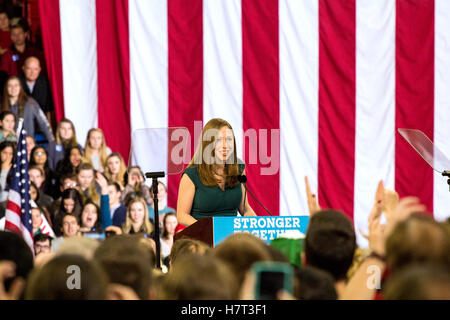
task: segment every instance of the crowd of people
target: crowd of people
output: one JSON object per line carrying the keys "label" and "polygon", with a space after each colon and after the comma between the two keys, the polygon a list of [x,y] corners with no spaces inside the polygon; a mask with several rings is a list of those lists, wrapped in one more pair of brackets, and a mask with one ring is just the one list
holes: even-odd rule
{"label": "crowd of people", "polygon": [[[3,87],[0,121],[0,226],[4,225],[9,189],[17,147],[16,129],[20,118],[27,133],[26,142],[29,165],[30,195],[32,202],[31,216],[34,247],[32,251],[20,236],[12,232],[0,231],[0,299],[246,299],[251,300],[260,296],[257,290],[262,287],[255,266],[263,262],[268,266],[281,264],[292,271],[291,290],[285,288],[272,293],[275,299],[326,300],[345,299],[450,299],[450,221],[436,222],[416,197],[400,198],[395,191],[385,189],[380,182],[368,223],[368,230],[355,230],[352,221],[341,211],[321,208],[305,179],[310,218],[306,238],[276,246],[247,233],[233,234],[213,248],[200,241],[186,238],[174,241],[179,217],[187,226],[202,218],[201,212],[192,217],[192,206],[201,207],[194,193],[201,179],[192,167],[185,172],[183,188],[192,193],[179,212],[164,205],[159,208],[160,220],[155,221],[153,200],[142,170],[137,166],[127,167],[121,154],[109,149],[101,128],[92,128],[88,133],[83,147],[79,142],[74,124],[65,118],[56,123],[53,113],[52,97],[42,52],[29,41],[29,28],[23,19],[11,17],[9,12],[0,11],[0,83]],[[69,269],[76,265],[82,273],[79,285],[68,286]],[[369,242],[368,248],[358,248],[355,232],[362,232]],[[162,269],[157,268],[155,238],[160,238]],[[161,204],[167,195],[166,186],[160,182],[158,186],[158,199]],[[244,202],[240,212],[254,214],[253,210]],[[155,237],[155,222],[162,228],[159,236]],[[232,188],[241,189],[236,181]],[[294,258],[286,252],[296,252]],[[227,189],[224,181],[221,189]]]}

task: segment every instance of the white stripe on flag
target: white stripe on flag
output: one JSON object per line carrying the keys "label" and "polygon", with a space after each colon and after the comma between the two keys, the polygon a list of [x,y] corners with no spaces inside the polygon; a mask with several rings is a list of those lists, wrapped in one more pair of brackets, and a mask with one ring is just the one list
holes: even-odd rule
{"label": "white stripe on flag", "polygon": [[97,53],[96,30],[96,8],[95,1],[87,0],[62,0],[60,4],[61,39],[62,53],[64,98],[65,116],[72,120],[77,130],[78,140],[83,145],[89,128],[98,127],[97,105],[98,101],[97,78]]}
{"label": "white stripe on flag", "polygon": [[[130,113],[132,134],[138,129],[151,128],[168,128],[168,39],[167,0],[129,0],[129,28],[130,50],[130,94],[131,98]],[[150,130],[145,138],[146,142],[138,143],[143,148],[133,151],[133,153],[149,159],[148,155],[153,155],[152,159],[160,161],[151,165],[152,168],[141,168],[145,170],[150,169],[156,171],[162,170],[167,172],[167,158],[155,155],[167,155],[168,138],[163,134],[166,130]],[[149,167],[139,162],[140,167]],[[140,138],[144,138],[140,129]]]}
{"label": "white stripe on flag", "polygon": [[358,227],[367,233],[368,217],[374,202],[377,183],[382,179],[386,188],[394,189],[395,176],[394,172],[395,166],[395,69],[395,2],[390,0],[358,0],[356,15],[356,122],[354,212],[354,222],[358,244],[362,247],[367,247],[367,242],[358,231]]}
{"label": "white stripe on flag", "polygon": [[[446,0],[435,0],[435,91],[434,114],[434,142],[436,147],[440,150],[450,159],[450,94],[449,90],[450,76],[450,57],[449,53],[450,49],[450,1]],[[450,200],[449,187],[447,183],[447,179],[435,171],[434,176],[434,218],[440,221],[450,217]],[[450,170],[450,167],[440,169]]]}
{"label": "white stripe on flag", "polygon": [[318,66],[319,62],[318,43],[318,1],[280,0],[279,5],[280,61],[280,121],[281,135],[280,196],[280,215],[293,215],[308,214],[304,176],[308,177],[313,192],[317,194],[318,154]]}
{"label": "white stripe on flag", "polygon": [[222,118],[228,121],[233,128],[235,134],[236,140],[237,153],[238,157],[242,157],[243,122],[242,117],[243,99],[242,76],[242,49],[241,0],[235,0],[219,1],[213,0],[203,0],[203,33],[204,83],[203,120],[204,124],[213,118]]}

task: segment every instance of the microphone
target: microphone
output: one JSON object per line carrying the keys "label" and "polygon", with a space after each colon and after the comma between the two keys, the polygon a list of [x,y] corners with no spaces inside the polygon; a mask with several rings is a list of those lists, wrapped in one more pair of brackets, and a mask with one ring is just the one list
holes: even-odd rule
{"label": "microphone", "polygon": [[245,207],[247,191],[248,191],[255,200],[264,208],[266,212],[268,212],[270,216],[273,216],[270,212],[256,197],[250,190],[249,191],[246,185],[247,179],[246,175],[242,175],[244,174],[240,175],[237,175],[237,178],[240,183],[243,183],[244,187],[246,192],[244,198],[244,214],[245,212]]}

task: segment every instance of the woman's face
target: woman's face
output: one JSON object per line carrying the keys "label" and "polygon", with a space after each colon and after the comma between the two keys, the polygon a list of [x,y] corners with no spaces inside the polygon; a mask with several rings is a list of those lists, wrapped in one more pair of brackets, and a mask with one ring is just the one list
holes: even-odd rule
{"label": "woman's face", "polygon": [[2,127],[4,131],[9,132],[13,131],[15,126],[15,120],[14,115],[10,114],[9,114],[5,116],[2,122]]}
{"label": "woman's face", "polygon": [[89,143],[92,149],[97,150],[99,150],[102,144],[103,136],[101,132],[96,131],[92,131],[89,137]]}
{"label": "woman's face", "polygon": [[166,197],[167,193],[165,187],[160,182],[158,185],[158,201],[161,201]]}
{"label": "woman's face", "polygon": [[40,165],[44,165],[46,163],[47,159],[47,155],[44,149],[42,148],[37,148],[33,154],[33,157],[36,164]]}
{"label": "woman's face", "polygon": [[64,210],[68,213],[72,213],[74,209],[75,203],[75,201],[74,200],[70,198],[67,198],[63,200],[63,204]]}
{"label": "woman's face", "polygon": [[27,153],[29,157],[31,153],[31,151],[36,145],[34,139],[31,137],[27,136],[26,139]]}
{"label": "woman's face", "polygon": [[73,135],[73,131],[72,126],[70,123],[66,122],[62,122],[60,125],[59,130],[59,134],[62,140],[66,141],[71,139]]}
{"label": "woman's face", "polygon": [[107,162],[107,165],[111,174],[118,174],[120,170],[120,160],[118,157],[114,156],[112,157],[110,157]]}
{"label": "woman's face", "polygon": [[2,163],[12,164],[13,154],[13,148],[10,146],[6,146],[0,153],[0,158]]}
{"label": "woman's face", "polygon": [[230,157],[234,150],[234,141],[233,134],[232,130],[225,126],[219,130],[217,138],[215,142],[215,155],[217,163],[225,163]]}
{"label": "woman's face", "polygon": [[87,170],[81,170],[77,176],[79,185],[82,190],[86,190],[91,184],[94,178],[94,174],[93,170],[89,169]]}
{"label": "woman's face", "polygon": [[36,201],[38,193],[36,189],[34,187],[30,186],[30,196],[31,200]]}
{"label": "woman's face", "polygon": [[98,217],[98,213],[96,207],[92,204],[86,204],[82,212],[81,221],[82,219],[82,227],[85,227],[91,229],[93,228],[96,222]]}
{"label": "woman's face", "polygon": [[20,93],[21,87],[20,81],[17,79],[11,79],[7,84],[7,91],[9,96],[13,98],[17,98],[18,97]]}
{"label": "woman's face", "polygon": [[32,224],[33,228],[36,229],[40,226],[42,221],[41,214],[40,210],[35,208],[33,208],[32,210],[31,208],[31,212]]}
{"label": "woman's face", "polygon": [[7,14],[5,13],[1,13],[0,16],[0,29],[5,31],[8,30],[9,32],[9,26],[10,22]]}
{"label": "woman's face", "polygon": [[78,148],[74,148],[70,151],[70,155],[69,160],[74,167],[77,167],[81,162],[82,157],[80,152]]}
{"label": "woman's face", "polygon": [[134,202],[130,207],[130,217],[133,223],[143,223],[145,212],[144,204],[140,202]]}
{"label": "woman's face", "polygon": [[177,218],[175,216],[171,215],[170,215],[166,217],[165,222],[165,229],[167,232],[167,233],[172,235],[175,234],[175,230],[178,224]]}

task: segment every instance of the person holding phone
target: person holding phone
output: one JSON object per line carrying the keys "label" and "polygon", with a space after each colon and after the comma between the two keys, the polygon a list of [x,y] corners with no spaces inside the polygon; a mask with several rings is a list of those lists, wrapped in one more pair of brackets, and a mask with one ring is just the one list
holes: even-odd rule
{"label": "person holding phone", "polygon": [[245,174],[245,164],[238,164],[238,159],[236,153],[236,144],[233,129],[227,121],[217,118],[213,118],[203,128],[200,142],[193,158],[183,173],[179,187],[177,206],[177,217],[180,224],[189,226],[202,218],[218,216],[237,216],[237,212],[246,216],[257,216],[248,203],[248,199],[244,198],[245,188],[238,180],[238,175]]}

